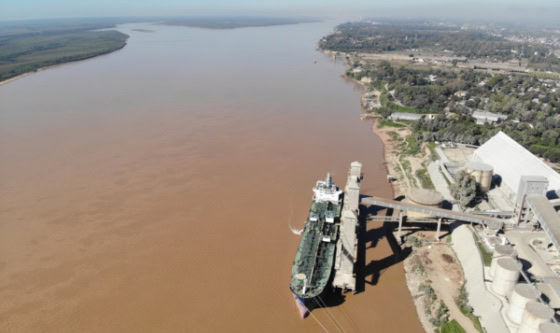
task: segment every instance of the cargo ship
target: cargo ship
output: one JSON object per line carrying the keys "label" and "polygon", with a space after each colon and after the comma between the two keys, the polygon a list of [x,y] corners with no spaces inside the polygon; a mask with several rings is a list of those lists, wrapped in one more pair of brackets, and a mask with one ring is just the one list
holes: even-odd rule
{"label": "cargo ship", "polygon": [[305,318],[310,312],[314,306],[324,304],[321,298],[327,292],[331,279],[339,229],[343,192],[333,182],[328,173],[325,181],[318,181],[313,189],[313,197],[311,207],[301,238],[292,269],[290,288],[294,296],[301,317]]}

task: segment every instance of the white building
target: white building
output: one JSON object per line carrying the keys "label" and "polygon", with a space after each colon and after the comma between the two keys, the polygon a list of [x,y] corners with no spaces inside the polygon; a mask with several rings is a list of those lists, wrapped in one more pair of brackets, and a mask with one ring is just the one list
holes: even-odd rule
{"label": "white building", "polygon": [[494,167],[494,174],[501,178],[501,187],[513,202],[516,197],[516,193],[519,187],[520,181],[522,176],[541,176],[546,177],[549,182],[548,191],[560,192],[560,175],[549,166],[542,160],[530,152],[510,137],[503,132],[499,132],[493,137],[477,149],[472,156],[472,160],[486,163]]}
{"label": "white building", "polygon": [[422,114],[403,112],[395,112],[390,115],[389,119],[394,121],[403,120],[413,121],[417,121],[423,118],[425,116]]}
{"label": "white building", "polygon": [[495,113],[479,110],[477,110],[473,112],[472,117],[476,120],[476,124],[480,125],[485,124],[490,124],[499,123],[507,119],[507,116]]}

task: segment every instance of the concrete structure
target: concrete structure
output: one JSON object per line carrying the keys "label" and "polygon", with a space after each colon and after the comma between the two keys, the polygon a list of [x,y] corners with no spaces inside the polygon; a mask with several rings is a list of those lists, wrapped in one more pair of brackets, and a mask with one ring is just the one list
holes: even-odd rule
{"label": "concrete structure", "polygon": [[515,204],[517,209],[520,209],[523,205],[527,195],[532,194],[539,194],[546,195],[549,183],[546,177],[542,176],[521,176],[518,189],[517,190],[516,200]]}
{"label": "concrete structure", "polygon": [[401,120],[416,121],[420,120],[425,117],[424,116],[423,114],[414,113],[402,112],[393,112],[389,117],[390,120],[396,121]]}
{"label": "concrete structure", "polygon": [[349,170],[347,182],[345,189],[343,208],[341,216],[340,231],[340,235],[337,244],[335,263],[335,275],[333,281],[333,287],[345,290],[356,291],[356,279],[354,269],[357,258],[357,245],[358,241],[357,236],[360,196],[360,185],[362,178],[361,168],[362,164],[358,162],[352,162]]}
{"label": "concrete structure", "polygon": [[560,277],[549,275],[551,276],[541,278],[541,283],[536,284],[537,287],[547,299],[548,305],[552,308],[556,310],[560,310]]}
{"label": "concrete structure", "polygon": [[499,295],[508,297],[519,280],[520,272],[522,265],[516,260],[512,258],[505,257],[498,260],[491,287],[492,291],[493,291]]}
{"label": "concrete structure", "polygon": [[500,132],[474,151],[472,158],[473,161],[483,162],[493,166],[495,174],[501,178],[500,186],[513,202],[516,198],[516,192],[519,188],[521,180],[521,176],[531,176],[536,175],[546,177],[549,182],[549,190],[555,191],[560,189],[560,175],[539,158],[524,148],[514,140],[502,132]]}
{"label": "concrete structure", "polygon": [[525,205],[526,205],[528,211],[525,215],[525,222],[538,222],[538,223],[546,233],[552,243],[559,252],[560,250],[560,216],[544,195],[531,194],[526,197]]}
{"label": "concrete structure", "polygon": [[546,323],[541,323],[539,326],[539,333],[560,333],[560,327],[558,324],[551,322],[544,322]]}
{"label": "concrete structure", "polygon": [[465,164],[464,169],[467,173],[474,177],[476,181],[480,186],[480,188],[484,193],[490,190],[492,184],[493,170],[494,170],[492,166],[485,163],[469,161]]}
{"label": "concrete structure", "polygon": [[[414,204],[421,205],[426,207],[441,208],[444,200],[442,195],[438,192],[426,189],[412,189],[407,196],[406,200]],[[432,217],[432,215],[416,212],[410,212],[407,214],[411,217]]]}
{"label": "concrete structure", "polygon": [[517,259],[517,253],[514,248],[510,245],[503,245],[497,244],[499,245],[495,245],[493,254],[489,273],[490,277],[494,277],[497,265],[497,261],[501,258],[505,257],[509,257],[515,259]]}
{"label": "concrete structure", "polygon": [[481,110],[477,110],[473,112],[472,116],[475,120],[477,125],[499,123],[507,119],[507,116],[499,114]]}
{"label": "concrete structure", "polygon": [[527,196],[531,194],[535,194],[546,195],[547,190],[549,185],[547,178],[542,176],[521,176],[516,198],[516,208],[522,207]]}
{"label": "concrete structure", "polygon": [[554,311],[547,306],[545,304],[533,301],[526,304],[525,310],[523,316],[521,327],[519,328],[518,333],[539,333],[539,328],[540,324],[551,321],[554,315]]}
{"label": "concrete structure", "polygon": [[430,207],[426,207],[409,203],[376,197],[362,198],[362,203],[369,205],[374,205],[387,208],[391,208],[409,212],[411,211],[441,218],[456,220],[474,223],[481,224],[493,229],[497,230],[502,228],[503,222],[497,219],[485,216],[465,213],[463,212],[447,210],[440,208]]}
{"label": "concrete structure", "polygon": [[521,325],[522,322],[526,304],[530,302],[537,301],[541,293],[535,289],[532,285],[528,284],[517,284],[514,288],[511,295],[509,305],[507,311],[507,318],[517,325]]}
{"label": "concrete structure", "polygon": [[485,287],[484,268],[482,258],[479,253],[473,233],[468,225],[462,225],[454,229],[452,236],[452,246],[462,266],[465,276],[465,288],[469,295],[469,304],[474,308],[474,314],[480,318],[480,321],[486,332],[499,333],[509,333],[505,320],[501,313],[502,304],[499,298]]}

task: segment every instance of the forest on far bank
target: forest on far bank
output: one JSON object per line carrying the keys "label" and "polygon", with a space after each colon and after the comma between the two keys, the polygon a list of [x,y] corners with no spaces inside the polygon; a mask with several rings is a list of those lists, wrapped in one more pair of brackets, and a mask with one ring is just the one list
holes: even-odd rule
{"label": "forest on far bank", "polygon": [[106,20],[94,23],[80,23],[66,20],[58,23],[51,21],[32,22],[27,24],[17,22],[0,24],[0,81],[2,81],[49,66],[86,59],[118,50],[125,46],[129,36],[115,30],[91,31],[93,30],[114,27],[112,23]]}

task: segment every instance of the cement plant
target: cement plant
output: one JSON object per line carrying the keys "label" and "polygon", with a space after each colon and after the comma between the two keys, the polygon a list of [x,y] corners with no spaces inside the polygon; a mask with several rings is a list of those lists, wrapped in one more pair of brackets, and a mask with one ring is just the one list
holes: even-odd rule
{"label": "cement plant", "polygon": [[[361,241],[360,223],[394,223],[394,236],[402,246],[418,232],[434,232],[429,249],[439,245],[442,233],[450,234],[449,241],[459,261],[464,274],[464,293],[469,295],[468,303],[481,328],[488,332],[559,332],[560,288],[560,216],[557,211],[560,206],[560,174],[505,134],[500,132],[479,148],[451,143],[438,144],[434,149],[440,158],[432,162],[437,168],[432,166],[430,176],[434,185],[434,190],[413,188],[408,193],[393,200],[360,194],[360,182],[363,176],[361,162],[352,162],[348,175],[348,181],[344,191],[340,191],[329,176],[314,188],[313,205],[306,224],[292,272],[292,288],[301,317],[307,316],[313,308],[325,306],[326,293],[356,291],[356,274],[360,269],[357,263],[357,243]],[[465,208],[449,192],[459,173],[465,173],[473,177],[485,198],[472,209]],[[387,181],[398,182],[397,178],[389,176]],[[325,273],[325,264],[331,270]]]}

